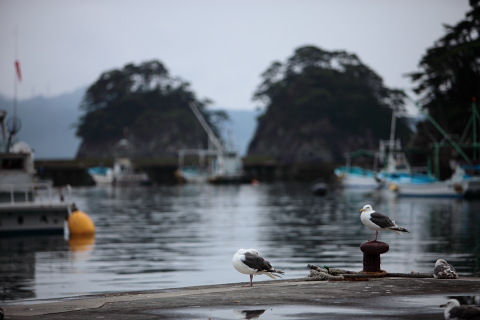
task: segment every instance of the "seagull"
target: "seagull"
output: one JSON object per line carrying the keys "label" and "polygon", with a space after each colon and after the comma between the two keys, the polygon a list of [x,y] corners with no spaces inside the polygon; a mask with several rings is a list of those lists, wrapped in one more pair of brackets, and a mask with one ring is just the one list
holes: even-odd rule
{"label": "seagull", "polygon": [[456,271],[453,266],[443,259],[438,259],[435,264],[434,273],[433,272],[434,278],[445,279],[457,279],[458,277],[458,273],[457,275]]}
{"label": "seagull", "polygon": [[405,232],[409,232],[407,229],[397,226],[394,221],[393,221],[388,217],[380,213],[374,211],[371,205],[366,204],[361,210],[361,220],[364,225],[371,229],[376,231],[375,239],[369,242],[373,242],[377,241],[378,231],[393,231],[399,233]]}
{"label": "seagull", "polygon": [[253,287],[252,279],[253,281],[253,275],[260,275],[264,274],[276,280],[276,276],[280,277],[279,273],[280,274],[284,275],[284,272],[280,270],[275,270],[272,266],[270,262],[261,257],[256,249],[239,249],[235,254],[232,259],[232,263],[235,269],[239,272],[243,274],[250,274],[250,285],[244,285],[246,286]]}
{"label": "seagull", "polygon": [[449,299],[446,304],[440,305],[440,307],[445,307],[444,316],[446,320],[480,320],[480,307],[472,305],[460,305],[459,301],[455,299]]}

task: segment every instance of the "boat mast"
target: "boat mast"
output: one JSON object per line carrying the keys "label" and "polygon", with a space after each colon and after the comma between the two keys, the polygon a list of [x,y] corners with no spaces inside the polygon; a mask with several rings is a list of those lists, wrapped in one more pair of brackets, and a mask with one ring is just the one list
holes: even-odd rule
{"label": "boat mast", "polygon": [[395,149],[395,140],[396,120],[396,113],[394,109],[392,109],[392,114],[391,127],[389,145],[389,149],[387,167],[390,172],[392,172],[396,169],[395,158],[393,154]]}

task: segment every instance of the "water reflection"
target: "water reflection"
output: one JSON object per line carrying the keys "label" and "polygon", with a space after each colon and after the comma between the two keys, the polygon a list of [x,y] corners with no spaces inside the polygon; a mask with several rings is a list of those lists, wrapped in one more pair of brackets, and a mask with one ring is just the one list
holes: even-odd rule
{"label": "water reflection", "polygon": [[1,285],[0,300],[27,299],[36,297],[35,289],[36,273],[36,268],[38,261],[38,255],[45,254],[58,258],[62,256],[67,249],[62,236],[54,235],[56,236],[26,237],[10,237],[2,238],[0,242],[0,281]]}
{"label": "water reflection", "polygon": [[260,310],[233,310],[234,313],[238,319],[258,319],[261,315],[265,313],[266,310],[264,309]]}
{"label": "water reflection", "polygon": [[[352,319],[353,316],[365,318],[372,319],[372,311],[365,308],[357,308],[341,306],[290,305],[274,306],[275,307],[257,306],[256,309],[233,310],[221,308],[185,308],[173,310],[167,310],[163,309],[155,310],[149,310],[148,313],[162,316],[166,318],[191,319],[223,319],[227,320],[242,319],[257,319],[266,320],[289,319]],[[386,318],[382,314],[379,319]]]}
{"label": "water reflection", "polygon": [[480,202],[451,199],[398,199],[380,192],[362,193],[336,190],[322,197],[312,196],[309,185],[294,184],[218,186],[204,185],[164,186],[146,188],[127,188],[95,187],[75,189],[74,195],[77,206],[92,218],[96,226],[96,236],[90,239],[36,238],[0,238],[0,276],[3,300],[59,297],[102,292],[143,290],[222,283],[243,282],[243,276],[235,271],[231,265],[231,258],[238,248],[256,248],[277,267],[285,271],[285,279],[308,276],[307,264],[325,265],[356,271],[362,270],[362,254],[359,248],[361,243],[373,237],[373,232],[361,223],[359,209],[369,202],[377,211],[386,213],[400,225],[410,230],[410,234],[381,233],[380,239],[390,244],[390,251],[382,256],[382,269],[392,272],[431,272],[437,259],[442,258],[454,265],[460,276],[480,276]]}

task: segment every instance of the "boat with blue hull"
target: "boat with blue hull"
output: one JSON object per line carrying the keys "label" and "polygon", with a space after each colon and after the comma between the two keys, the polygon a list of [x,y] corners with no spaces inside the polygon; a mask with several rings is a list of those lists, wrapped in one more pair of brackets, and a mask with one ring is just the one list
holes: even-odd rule
{"label": "boat with blue hull", "polygon": [[334,169],[334,173],[337,179],[341,186],[346,188],[361,189],[372,189],[370,190],[380,189],[384,186],[383,181],[379,178],[377,173],[372,170],[362,168],[357,166],[349,167],[345,166]]}

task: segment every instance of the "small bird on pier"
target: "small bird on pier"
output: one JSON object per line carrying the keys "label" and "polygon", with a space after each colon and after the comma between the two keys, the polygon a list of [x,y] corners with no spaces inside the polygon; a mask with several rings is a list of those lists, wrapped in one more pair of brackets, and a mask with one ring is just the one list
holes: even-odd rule
{"label": "small bird on pier", "polygon": [[253,287],[253,275],[260,275],[264,274],[274,279],[285,273],[283,271],[274,269],[270,262],[261,257],[256,249],[239,249],[233,257],[232,262],[233,265],[236,270],[241,273],[250,275],[250,284],[245,286]]}
{"label": "small bird on pier", "polygon": [[361,210],[361,220],[364,225],[371,229],[376,231],[375,239],[370,241],[372,242],[377,241],[378,231],[393,231],[399,233],[405,232],[409,232],[407,229],[399,227],[398,225],[387,216],[378,212],[374,211],[371,205],[367,204]]}
{"label": "small bird on pier", "polygon": [[480,307],[472,305],[460,305],[459,301],[455,299],[449,299],[446,304],[440,305],[440,307],[445,307],[444,316],[446,320],[480,320]]}
{"label": "small bird on pier", "polygon": [[435,264],[434,273],[433,272],[434,278],[445,279],[456,279],[458,278],[458,274],[457,274],[455,269],[453,266],[443,259],[438,259]]}

